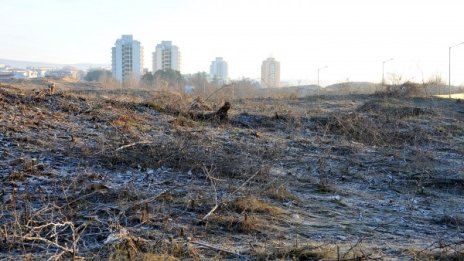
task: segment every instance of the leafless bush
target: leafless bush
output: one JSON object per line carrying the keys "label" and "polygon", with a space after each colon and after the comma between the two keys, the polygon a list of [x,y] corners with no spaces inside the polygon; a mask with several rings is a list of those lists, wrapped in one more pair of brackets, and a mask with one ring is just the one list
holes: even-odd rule
{"label": "leafless bush", "polygon": [[408,124],[407,117],[418,117],[422,115],[428,115],[434,113],[426,109],[395,104],[389,104],[381,100],[374,100],[366,103],[358,108],[357,112],[353,112],[345,114],[336,114],[325,117],[314,117],[312,120],[318,128],[327,130],[334,133],[341,134],[351,139],[367,144],[383,145],[388,144],[414,144],[428,141],[433,130],[413,124]]}
{"label": "leafless bush", "polygon": [[406,83],[395,85],[387,85],[384,91],[378,92],[377,91],[377,96],[390,97],[395,97],[404,98],[411,97],[426,96],[427,94],[424,90],[419,84],[411,82],[404,82]]}

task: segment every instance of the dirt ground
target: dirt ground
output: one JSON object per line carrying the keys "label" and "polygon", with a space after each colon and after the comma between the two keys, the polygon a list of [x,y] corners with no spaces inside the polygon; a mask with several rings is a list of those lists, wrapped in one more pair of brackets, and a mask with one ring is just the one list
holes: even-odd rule
{"label": "dirt ground", "polygon": [[232,105],[227,121],[200,121],[189,118],[189,111],[213,111],[222,105],[221,101],[212,102],[148,91],[95,89],[83,91],[73,86],[65,88],[59,85],[56,93],[50,94],[38,84],[29,88],[24,84],[0,85],[0,260],[74,259],[119,260],[233,259],[362,260],[464,260],[464,101],[432,98],[409,98],[380,95],[327,96],[287,99],[259,99],[230,101]]}

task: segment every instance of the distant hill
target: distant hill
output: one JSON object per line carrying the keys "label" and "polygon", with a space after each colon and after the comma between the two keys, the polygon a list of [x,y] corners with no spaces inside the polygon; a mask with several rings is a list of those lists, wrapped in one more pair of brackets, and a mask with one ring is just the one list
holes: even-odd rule
{"label": "distant hill", "polygon": [[260,88],[256,90],[256,97],[286,97],[290,96],[299,97],[304,97],[310,95],[314,95],[318,92],[318,87],[315,85],[303,85],[299,86],[290,86],[286,87],[270,88]]}
{"label": "distant hill", "polygon": [[[385,90],[385,87],[382,87],[380,83],[362,82],[345,82],[343,83],[339,83],[328,86],[324,89],[327,93],[342,94],[370,94],[379,91]],[[419,91],[425,95],[448,94],[449,89],[448,85],[441,83],[426,83],[425,85],[421,83],[411,83],[417,87]],[[459,92],[463,92],[464,88],[460,86],[451,86],[451,92],[454,93]]]}
{"label": "distant hill", "polygon": [[318,89],[317,85],[302,85],[298,86],[293,86],[283,87],[280,89],[292,90],[297,90],[302,91],[300,90],[313,91],[317,91]]}
{"label": "distant hill", "polygon": [[53,67],[60,68],[68,66],[70,66],[80,70],[87,70],[91,68],[108,68],[111,66],[108,64],[96,64],[88,63],[66,64],[61,64],[49,63],[41,62],[27,61],[23,61],[4,59],[0,58],[0,64],[2,64],[17,68],[24,69],[28,67]]}
{"label": "distant hill", "polygon": [[342,82],[344,83],[339,83],[331,85],[328,86],[324,88],[326,92],[336,92],[341,94],[356,93],[372,93],[376,91],[380,84],[368,82]]}

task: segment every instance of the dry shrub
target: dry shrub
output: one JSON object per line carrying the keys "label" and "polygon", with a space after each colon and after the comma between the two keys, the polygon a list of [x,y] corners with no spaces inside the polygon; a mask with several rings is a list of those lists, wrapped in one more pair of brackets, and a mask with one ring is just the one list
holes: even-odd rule
{"label": "dry shrub", "polygon": [[410,97],[425,96],[426,94],[423,89],[419,84],[411,82],[405,82],[405,83],[398,85],[390,85],[386,86],[385,90],[376,94],[377,96],[386,97]]}
{"label": "dry shrub", "polygon": [[404,105],[404,101],[391,100],[387,100],[375,99],[369,101],[358,107],[356,111],[360,113],[368,113],[378,115],[382,115],[387,116],[391,118],[398,118],[413,117],[422,115],[433,114],[431,110],[418,107]]}
{"label": "dry shrub", "polygon": [[426,126],[422,126],[410,120],[411,117],[418,117],[422,115],[434,115],[431,111],[420,108],[401,105],[397,102],[390,103],[385,101],[375,100],[366,103],[358,108],[356,112],[349,113],[337,114],[333,113],[328,116],[322,117],[315,117],[310,120],[315,123],[317,129],[324,132],[331,132],[368,145],[415,144],[429,141],[431,136],[434,135],[433,129]]}

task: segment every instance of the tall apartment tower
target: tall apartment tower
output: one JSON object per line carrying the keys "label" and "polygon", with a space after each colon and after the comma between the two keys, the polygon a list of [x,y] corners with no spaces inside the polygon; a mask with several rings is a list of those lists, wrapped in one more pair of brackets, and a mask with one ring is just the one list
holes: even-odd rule
{"label": "tall apartment tower", "polygon": [[153,72],[160,70],[172,69],[173,70],[180,71],[180,67],[181,57],[179,49],[177,46],[173,45],[171,41],[163,41],[156,46],[156,50],[153,54]]}
{"label": "tall apartment tower", "polygon": [[263,61],[261,69],[261,82],[262,86],[267,88],[280,87],[280,62],[279,62],[273,58],[269,58],[264,61]]}
{"label": "tall apartment tower", "polygon": [[211,62],[210,69],[210,74],[212,78],[222,84],[226,83],[228,79],[228,65],[226,61],[224,61],[222,57],[216,57],[216,59],[215,60]]}
{"label": "tall apartment tower", "polygon": [[139,41],[133,40],[133,35],[122,35],[121,38],[116,40],[115,45],[112,49],[112,72],[114,76],[119,82],[124,83],[132,77],[137,80],[140,79],[143,72],[143,48]]}

